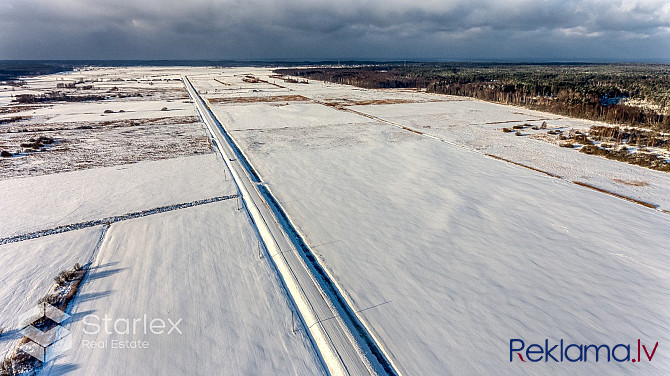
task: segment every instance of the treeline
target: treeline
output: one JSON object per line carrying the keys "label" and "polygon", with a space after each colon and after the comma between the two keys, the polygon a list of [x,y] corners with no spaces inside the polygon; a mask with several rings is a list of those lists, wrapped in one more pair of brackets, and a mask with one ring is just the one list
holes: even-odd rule
{"label": "treeline", "polygon": [[73,68],[72,64],[61,62],[20,61],[0,61],[0,81],[7,81],[14,80],[22,76],[31,76],[51,74],[69,70]]}
{"label": "treeline", "polygon": [[[471,97],[492,102],[516,105],[563,115],[620,124],[651,127],[659,130],[670,131],[670,117],[667,112],[670,101],[670,65],[631,65],[516,65],[494,64],[413,64],[408,66],[394,65],[344,68],[278,69],[277,73],[369,88],[420,88],[430,92]],[[611,104],[605,98],[616,99]]]}
{"label": "treeline", "polygon": [[431,81],[424,77],[410,73],[401,75],[396,71],[381,70],[370,68],[334,68],[312,69],[279,69],[275,70],[278,74],[303,77],[318,80],[356,86],[366,88],[411,88],[426,87]]}
{"label": "treeline", "polygon": [[538,110],[569,116],[618,124],[639,125],[662,129],[670,130],[670,116],[649,108],[624,104],[608,105],[602,105],[603,95],[590,92],[584,92],[578,89],[562,89],[547,95],[537,94],[524,85],[485,83],[454,84],[442,81],[429,84],[427,91],[444,94],[466,96],[493,102],[516,105]]}

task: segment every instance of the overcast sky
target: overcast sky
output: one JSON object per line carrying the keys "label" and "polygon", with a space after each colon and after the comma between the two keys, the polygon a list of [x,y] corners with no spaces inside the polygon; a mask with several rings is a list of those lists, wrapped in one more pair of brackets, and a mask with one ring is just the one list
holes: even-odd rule
{"label": "overcast sky", "polygon": [[670,0],[593,0],[587,1],[565,0],[342,0],[320,1],[296,0],[0,0],[0,59],[294,59],[403,59],[451,60],[606,61],[670,61]]}

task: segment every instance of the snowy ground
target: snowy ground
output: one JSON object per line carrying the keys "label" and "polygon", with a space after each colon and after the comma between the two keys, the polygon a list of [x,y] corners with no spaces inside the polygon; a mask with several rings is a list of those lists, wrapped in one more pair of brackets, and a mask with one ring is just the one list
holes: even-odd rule
{"label": "snowy ground", "polygon": [[[3,358],[21,337],[16,317],[34,306],[60,271],[90,260],[98,243],[104,245],[95,252],[91,275],[85,280],[80,293],[70,305],[73,348],[41,371],[45,374],[137,374],[150,372],[160,374],[324,374],[322,364],[305,331],[292,332],[292,306],[271,264],[258,257],[258,243],[255,230],[235,198],[113,223],[105,233],[100,225],[0,246],[2,267],[0,294],[0,325],[6,330],[0,337],[0,353]],[[77,139],[78,153],[54,154],[58,144],[38,156],[52,168],[32,169],[28,165],[37,163],[23,156],[10,159],[24,165],[2,168],[17,173],[0,180],[1,239],[56,227],[164,207],[235,195],[237,191],[219,155],[214,153],[203,124],[182,115],[194,116],[193,104],[188,104],[180,74],[158,68],[106,69],[83,72],[84,77],[138,77],[129,90],[149,90],[179,110],[160,111],[161,102],[133,98],[107,103],[58,103],[40,108],[30,119],[2,125],[5,142],[16,130],[45,132],[40,128],[53,127]],[[131,316],[182,319],[180,336],[149,335],[140,339],[150,342],[149,348],[131,351],[91,349],[84,346],[83,316],[89,313],[126,318]],[[27,80],[37,92],[53,86],[56,75]],[[96,111],[116,105],[127,111],[108,115],[119,119],[100,122]],[[60,172],[67,163],[78,167],[69,172]],[[117,338],[98,336],[93,339],[111,341]],[[86,139],[99,146],[87,149]],[[175,95],[183,96],[180,101],[170,102]],[[109,81],[95,81],[94,85],[104,85]],[[85,123],[93,128],[78,128]],[[136,121],[150,124],[127,124]]]}
{"label": "snowy ground", "polygon": [[[503,133],[500,129],[527,122],[539,125],[545,118],[550,127],[587,127],[588,122],[461,98],[404,90],[368,90],[326,83],[290,84],[261,68],[101,68],[28,79],[25,88],[0,88],[1,119],[19,115],[31,118],[0,125],[0,143],[16,137],[15,130],[39,130],[54,127],[83,150],[56,158],[55,149],[10,159],[13,167],[4,166],[0,180],[0,238],[121,214],[237,193],[220,157],[213,153],[202,123],[183,120],[196,115],[179,78],[186,73],[203,96],[211,98],[214,111],[282,206],[350,305],[400,373],[406,375],[479,374],[668,374],[670,355],[664,350],[670,338],[668,289],[670,285],[670,215],[571,183],[577,180],[670,209],[670,175],[561,148],[549,141]],[[236,198],[114,223],[105,234],[100,226],[1,245],[0,324],[9,331],[0,337],[0,351],[6,352],[20,336],[12,321],[44,295],[52,278],[61,270],[91,258],[102,234],[91,272],[72,306],[73,348],[44,369],[43,374],[323,374],[323,366],[311,341],[299,325],[297,334],[291,332],[291,303],[268,259],[258,257],[258,237]],[[583,344],[660,344],[652,362],[627,363],[509,363],[509,342],[513,337],[536,343],[565,341]],[[179,334],[84,334],[84,317],[140,318],[182,319]],[[93,88],[66,89],[74,94],[120,92],[126,97],[89,103],[56,103],[30,108],[11,105],[12,94],[51,90],[60,82],[80,82]],[[112,340],[147,341],[147,349],[112,349]],[[561,176],[553,177],[484,155],[488,153]],[[80,171],[63,172],[53,167],[72,163]],[[147,121],[154,125],[129,125],[135,121]],[[52,168],[33,168],[30,164],[47,164]],[[92,340],[108,348],[90,348]]]}
{"label": "snowy ground", "polygon": [[40,298],[46,294],[56,274],[62,270],[71,269],[75,263],[84,264],[90,260],[96,245],[101,235],[101,227],[100,226],[29,240],[19,243],[0,245],[0,263],[2,270],[0,277],[0,305],[2,309],[0,317],[0,326],[6,330],[0,337],[0,357],[4,357],[14,346],[21,336],[17,318],[34,307]]}
{"label": "snowy ground", "polygon": [[[371,119],[364,116],[350,117],[349,109],[364,115],[392,122],[483,153],[491,154],[558,175],[567,180],[584,182],[610,191],[655,205],[660,209],[670,210],[670,174],[664,173],[595,156],[581,154],[577,151],[559,147],[555,136],[540,137],[540,135],[517,137],[512,133],[503,133],[501,128],[527,123],[539,126],[545,120],[548,124],[548,129],[585,130],[598,123],[515,107],[494,104],[462,97],[431,94],[408,90],[369,90],[342,85],[313,81],[309,84],[288,84],[270,77],[269,70],[258,69],[244,69],[244,74],[252,74],[267,81],[281,83],[285,88],[253,86],[267,84],[223,85],[219,82],[235,82],[243,71],[229,70],[217,76],[203,76],[194,82],[202,93],[207,92],[218,115],[233,130],[243,132],[247,129],[282,134],[281,130],[276,131],[272,128],[305,127],[316,125],[357,124]],[[221,98],[277,96],[282,95],[304,96],[318,103],[327,104],[328,109],[302,101],[289,101],[282,103],[223,104],[215,101]],[[328,110],[340,108],[340,114]],[[314,128],[304,132],[321,131]],[[226,87],[214,93],[217,87]],[[390,104],[375,104],[375,102],[387,102]]]}
{"label": "snowy ground", "polygon": [[[362,120],[330,121],[336,117],[315,121],[314,116],[325,109],[306,110],[307,103],[292,103],[279,107],[268,104],[213,104],[213,108],[315,251],[404,374],[489,374],[561,374],[568,365],[572,374],[629,374],[633,369],[648,374],[664,374],[670,366],[670,356],[658,352],[652,363],[509,364],[509,340],[514,337],[536,342],[564,340],[588,344],[654,342],[664,343],[670,340],[667,289],[670,285],[670,260],[667,254],[669,215],[569,183],[571,179],[595,183],[610,182],[604,187],[667,207],[670,184],[666,175],[622,163],[583,155],[545,142],[502,134],[498,122],[557,121],[555,116],[470,100],[448,101],[441,102],[355,106],[355,110],[443,138],[445,143],[362,116]],[[341,100],[349,92],[358,100],[380,93],[336,85],[313,83],[309,85],[286,85],[292,94],[323,100],[328,94]],[[485,152],[562,174],[568,180],[561,180],[483,156]],[[650,183],[642,187],[611,183],[614,178]],[[265,122],[259,121],[260,113],[274,114]],[[398,92],[398,97],[430,95]],[[387,99],[394,91],[381,91]]]}
{"label": "snowy ground", "polygon": [[0,179],[12,178],[81,170],[96,167],[112,166],[150,160],[155,160],[210,153],[211,145],[202,125],[193,117],[153,118],[145,122],[119,121],[108,123],[94,123],[83,126],[79,123],[61,123],[48,127],[46,132],[42,126],[21,126],[30,130],[8,133],[0,133],[0,148],[7,150],[20,150],[20,145],[41,136],[54,137],[54,144],[45,145],[44,150],[24,152],[12,158],[0,158]]}
{"label": "snowy ground", "polygon": [[33,177],[0,181],[0,190],[3,194],[0,206],[2,212],[13,214],[0,223],[0,238],[58,226],[133,212],[145,209],[237,193],[226,174],[225,168],[214,153],[200,156],[186,157],[70,172]]}
{"label": "snowy ground", "polygon": [[562,118],[556,115],[478,101],[418,104],[407,104],[355,106],[352,109],[398,123],[445,139],[485,153],[491,154],[561,176],[568,180],[587,182],[598,187],[654,204],[663,209],[670,209],[670,174],[620,162],[613,161],[600,157],[585,155],[574,150],[558,147],[558,136],[536,137],[518,137],[511,133],[502,133],[501,128],[527,123],[538,126],[546,120],[548,129],[570,129],[587,130],[594,122]]}
{"label": "snowy ground", "polygon": [[[0,159],[0,179],[31,176],[106,166],[200,154],[211,153],[211,148],[205,130],[188,98],[177,69],[138,69],[127,68],[123,69],[97,69],[26,78],[24,87],[0,88],[0,150],[14,154]],[[78,102],[50,101],[42,103],[20,104],[12,101],[17,94],[47,95],[54,91],[73,97],[87,97],[95,99]],[[38,148],[29,147],[31,140],[41,136],[53,138],[55,143]],[[57,86],[75,84],[74,88]]]}
{"label": "snowy ground", "polygon": [[[474,370],[481,374],[507,365],[506,341],[513,337],[618,343],[643,338],[663,343],[670,339],[667,310],[670,264],[666,251],[670,221],[668,216],[619,200],[431,141],[421,140],[368,148],[364,145],[321,152],[312,151],[311,157],[286,154],[266,159],[254,158],[256,166],[342,287],[351,297],[357,310],[369,309],[362,313],[407,374],[462,374]],[[537,369],[508,367],[506,374],[537,374]],[[670,359],[659,353],[657,372],[670,366]],[[575,371],[596,372],[598,367],[583,367]],[[613,364],[606,373],[617,372]]]}
{"label": "snowy ground", "polygon": [[[311,375],[324,374],[307,335],[302,330],[293,335],[291,327],[291,308],[272,268],[265,259],[258,259],[258,242],[244,211],[237,210],[237,202],[233,200],[128,221],[111,226],[89,277],[73,310],[73,318],[68,327],[73,333],[73,348],[42,373],[48,375],[70,374],[75,375],[160,374],[201,375],[219,374],[238,375],[290,374]],[[123,323],[118,325],[119,331],[110,328],[111,335],[104,332],[104,327],[97,333],[84,323],[101,323],[106,314],[114,323],[118,319],[160,319],[167,323],[162,334],[147,332],[138,324],[135,333],[124,334]],[[114,348],[116,341],[141,341],[147,343],[146,348],[132,349]],[[167,333],[172,327],[168,319],[175,323],[182,320],[171,334]],[[93,341],[104,348],[91,348]]]}

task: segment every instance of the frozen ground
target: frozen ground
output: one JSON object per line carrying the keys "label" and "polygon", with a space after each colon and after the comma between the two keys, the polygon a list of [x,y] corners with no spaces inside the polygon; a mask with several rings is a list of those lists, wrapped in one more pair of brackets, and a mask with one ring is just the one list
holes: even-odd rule
{"label": "frozen ground", "polygon": [[[468,100],[353,107],[356,111],[433,134],[465,148],[416,134],[365,116],[366,122],[349,121],[338,124],[326,120],[315,126],[311,112],[305,113],[304,104],[291,103],[277,108],[267,104],[213,104],[214,109],[293,220],[316,253],[404,374],[539,374],[561,374],[568,365],[572,374],[629,374],[632,370],[659,375],[670,367],[670,357],[658,352],[652,363],[509,364],[509,339],[520,338],[535,342],[564,339],[578,343],[635,343],[638,338],[651,343],[670,341],[667,289],[670,285],[670,260],[667,254],[669,215],[482,155],[484,151],[519,162],[540,163],[558,169],[571,180],[599,182],[614,178],[649,181],[646,187],[611,184],[608,188],[667,206],[668,179],[656,172],[564,150],[548,143],[502,134],[496,121],[527,122],[555,116]],[[338,101],[350,91],[359,99],[379,93],[336,85],[313,83],[309,85],[286,85],[291,94],[324,98],[334,85]],[[283,126],[258,121],[260,111],[275,113],[270,119],[281,119]]]}
{"label": "frozen ground", "polygon": [[71,269],[75,263],[85,264],[89,261],[102,233],[100,226],[29,240],[19,243],[0,245],[0,263],[2,267],[0,275],[0,326],[6,330],[0,337],[0,359],[4,357],[15,345],[21,335],[17,328],[19,316],[33,308],[37,304],[38,300],[46,294],[56,274],[62,270]]}
{"label": "frozen ground", "polygon": [[[69,327],[73,334],[73,349],[44,370],[43,374],[102,375],[137,374],[209,375],[214,374],[237,375],[319,375],[325,373],[304,330],[292,333],[291,310],[277,277],[267,260],[258,258],[259,243],[244,211],[238,211],[236,200],[232,200],[123,222],[111,226],[94,264],[94,268],[78,298]],[[144,333],[138,324],[136,334],[123,334],[123,329],[108,335],[103,330],[93,335],[94,327],[83,324],[98,321],[90,314],[113,319],[136,318],[162,319],[167,325],[163,334]],[[114,349],[113,341],[139,341],[146,341],[147,349]],[[89,348],[90,341],[105,344],[107,348]],[[181,319],[177,330],[166,334],[172,326],[168,321],[176,322]]]}
{"label": "frozen ground", "polygon": [[[16,113],[12,116],[32,116],[32,124],[39,121],[47,124],[61,122],[94,122],[133,119],[156,118],[168,116],[194,116],[193,106],[183,100],[178,101],[164,100],[160,101],[138,100],[121,100],[108,101],[89,103],[62,103],[44,107],[30,111]],[[111,113],[105,113],[108,109]]]}
{"label": "frozen ground", "polygon": [[[67,89],[70,94],[120,92],[124,97],[98,103],[56,103],[36,108],[5,106],[0,119],[18,115],[32,117],[1,125],[7,141],[15,132],[57,127],[96,163],[78,165],[85,170],[59,173],[57,169],[34,170],[29,164],[76,164],[77,153],[52,158],[59,144],[33,158],[11,157],[24,165],[0,181],[0,238],[67,224],[237,193],[218,154],[213,154],[202,123],[183,120],[196,114],[178,77],[187,73],[204,97],[212,98],[212,108],[281,204],[349,304],[402,375],[461,374],[668,374],[670,359],[663,346],[670,341],[668,289],[670,285],[670,215],[573,184],[582,181],[670,209],[670,182],[665,174],[560,148],[550,142],[501,132],[499,128],[546,119],[550,127],[585,127],[588,122],[461,98],[404,90],[368,90],[324,83],[290,84],[260,68],[110,68],[31,78],[23,91],[41,93],[65,81],[93,87]],[[11,321],[44,294],[56,273],[91,256],[101,234],[106,234],[81,293],[71,306],[74,348],[44,369],[44,374],[320,374],[325,371],[305,331],[292,332],[290,302],[267,258],[259,259],[257,233],[234,199],[113,223],[106,233],[95,227],[0,246],[0,303],[7,307],[0,314],[0,323],[10,330],[0,338],[0,350],[5,351],[19,336]],[[512,337],[538,343],[563,340],[582,344],[660,343],[652,363],[509,363],[509,341]],[[113,335],[83,333],[85,315],[181,320],[181,334]],[[147,349],[111,349],[114,340],[147,340]],[[558,179],[483,155],[491,154],[562,176]],[[107,348],[93,350],[84,340],[106,343]],[[99,116],[99,110],[113,105],[115,113]],[[148,150],[144,156],[132,160],[139,147]],[[7,89],[0,96],[0,102],[11,100]],[[155,153],[167,159],[147,161]],[[153,125],[131,125],[135,121],[146,121]],[[159,111],[167,103],[175,111]]]}
{"label": "frozen ground", "polygon": [[[382,120],[410,128],[483,153],[491,154],[558,175],[567,180],[582,182],[654,205],[663,210],[670,210],[670,174],[660,172],[599,157],[582,154],[574,150],[559,147],[553,136],[542,137],[538,135],[517,137],[512,133],[502,133],[501,128],[527,123],[539,126],[545,120],[548,124],[548,129],[585,130],[596,122],[562,117],[557,115],[515,107],[499,105],[460,97],[430,94],[408,90],[369,90],[342,85],[313,81],[309,84],[291,84],[269,77],[273,74],[266,69],[245,69],[244,73],[272,82],[281,83],[285,88],[253,86],[265,83],[239,85],[235,84],[242,71],[228,70],[217,76],[202,75],[193,81],[202,93],[207,92],[218,115],[235,132],[261,132],[272,132],[278,135],[295,136],[281,130],[300,127],[305,132],[321,132],[322,128],[307,129],[312,126],[347,124],[354,125],[371,120]],[[302,101],[239,103],[219,103],[219,99],[277,96],[300,96],[311,99],[314,103]],[[359,112],[359,118],[349,116],[348,110]],[[267,145],[278,152],[282,146]],[[251,147],[262,147],[257,139]],[[348,137],[338,133],[335,138]],[[314,104],[326,104],[321,108]]]}
{"label": "frozen ground", "polygon": [[580,153],[574,150],[559,147],[557,136],[550,136],[539,139],[535,137],[517,137],[512,133],[505,133],[500,130],[504,127],[510,128],[526,123],[538,126],[547,121],[547,129],[570,129],[587,130],[594,122],[562,118],[558,116],[529,110],[477,101],[462,102],[353,106],[352,109],[416,129],[485,153],[491,154],[558,175],[568,180],[587,182],[598,187],[654,204],[663,209],[670,210],[670,174]]}
{"label": "frozen ground", "polygon": [[[65,123],[51,124],[47,128],[42,123],[34,126],[24,125],[17,127],[8,126],[5,128],[21,128],[17,131],[11,130],[6,133],[0,132],[0,149],[14,151],[18,153],[12,158],[0,158],[0,179],[23,177],[126,164],[142,161],[155,160],[210,153],[212,147],[201,123],[194,117],[168,117],[166,118],[146,119],[142,121],[115,121],[96,123]],[[40,137],[53,137],[53,144],[45,145],[42,151],[22,151],[21,144],[28,143]]]}
{"label": "frozen ground", "polygon": [[[670,261],[666,252],[670,222],[666,215],[473,154],[428,140],[418,140],[369,148],[363,145],[320,152],[309,149],[311,156],[285,154],[267,158],[253,158],[258,169],[344,290],[350,295],[356,310],[366,310],[362,314],[407,374],[463,374],[474,370],[481,375],[508,365],[506,341],[513,337],[616,343],[643,338],[662,343],[670,339],[667,313]],[[505,374],[537,374],[537,369],[508,367]],[[658,353],[656,374],[670,366],[670,360]],[[598,367],[578,367],[574,372],[597,373]],[[627,373],[612,364],[606,373]],[[544,364],[541,372],[550,372]]]}
{"label": "frozen ground", "polygon": [[[260,258],[256,232],[235,197],[237,191],[218,153],[214,154],[203,124],[192,118],[194,107],[183,99],[177,103],[164,100],[178,110],[160,111],[160,119],[151,111],[165,103],[133,98],[101,104],[59,103],[42,108],[28,119],[3,124],[3,142],[24,134],[41,134],[54,127],[78,151],[56,155],[63,143],[50,144],[46,151],[14,158],[24,165],[12,170],[20,172],[0,181],[0,211],[5,216],[0,225],[0,238],[167,206],[171,211],[113,223],[105,233],[102,225],[0,245],[2,266],[0,301],[5,307],[0,314],[0,324],[6,331],[0,337],[0,350],[3,357],[21,336],[16,317],[31,308],[47,291],[55,275],[77,262],[84,264],[95,254],[91,271],[69,309],[73,315],[68,324],[72,333],[73,347],[39,372],[45,374],[273,374],[323,375],[323,365],[306,333],[296,322],[297,332],[292,331],[292,306],[272,266],[265,258]],[[109,82],[121,86],[126,80],[125,90],[154,90],[152,96],[186,95],[176,70],[145,69],[95,70],[79,73],[97,89]],[[130,338],[105,334],[87,335],[82,325],[87,314],[119,318],[162,318],[167,326],[164,335],[144,334]],[[147,340],[146,349],[113,349],[112,340]],[[118,105],[128,111],[108,115],[117,118],[92,122],[98,109]],[[59,75],[30,79],[28,85],[38,90],[50,88]],[[167,336],[168,318],[180,321],[180,334]],[[93,340],[108,343],[107,349],[93,349],[85,343]],[[194,207],[174,210],[176,204],[202,202]],[[222,201],[202,203],[205,199],[234,195]],[[32,169],[30,164],[46,164],[50,168]],[[68,168],[78,171],[58,172]]]}
{"label": "frozen ground", "polygon": [[206,155],[176,158],[110,167],[92,169],[33,177],[0,181],[0,190],[3,194],[0,203],[0,212],[13,214],[0,223],[0,237],[6,237],[67,224],[102,218],[173,204],[226,195],[235,194],[236,190],[227,176],[224,167],[215,153]]}
{"label": "frozen ground", "polygon": [[[0,150],[13,155],[0,158],[0,179],[32,176],[97,167],[108,166],[198,154],[210,153],[211,149],[205,129],[188,98],[178,71],[174,68],[156,69],[126,69],[94,69],[27,78],[23,87],[0,87]],[[68,102],[54,101],[21,104],[11,101],[20,94],[47,95],[55,91],[71,98],[89,98],[90,100]],[[31,146],[31,141],[40,137],[51,137],[55,143],[42,146]]]}

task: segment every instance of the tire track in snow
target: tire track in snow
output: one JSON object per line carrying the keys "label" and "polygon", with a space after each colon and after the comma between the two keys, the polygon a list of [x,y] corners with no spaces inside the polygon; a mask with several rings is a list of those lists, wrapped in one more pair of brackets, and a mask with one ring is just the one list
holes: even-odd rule
{"label": "tire track in snow", "polygon": [[70,231],[101,225],[107,225],[118,222],[160,213],[192,207],[222,201],[240,197],[236,194],[233,195],[219,196],[211,198],[183,203],[164,206],[125,214],[121,215],[108,217],[100,219],[69,224],[8,237],[0,238],[0,245],[12,243]]}

